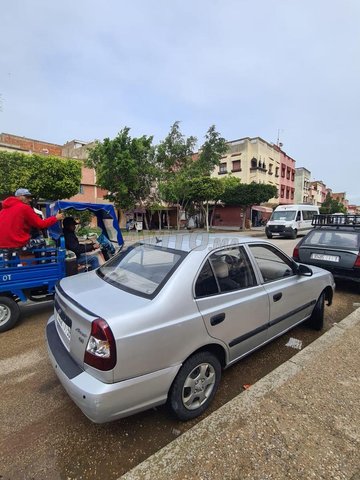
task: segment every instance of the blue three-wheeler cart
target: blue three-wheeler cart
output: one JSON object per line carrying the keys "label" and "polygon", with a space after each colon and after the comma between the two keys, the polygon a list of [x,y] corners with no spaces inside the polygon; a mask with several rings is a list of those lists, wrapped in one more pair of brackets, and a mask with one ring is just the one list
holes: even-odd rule
{"label": "blue three-wheeler cart", "polygon": [[[39,302],[52,300],[57,282],[71,272],[67,267],[65,243],[60,225],[57,224],[47,230],[55,245],[28,249],[0,249],[0,333],[10,329],[15,326],[20,316],[20,302],[25,304],[30,301]],[[114,248],[120,248],[123,244],[123,239],[114,207],[109,204],[97,204],[62,201],[46,204],[47,216],[54,215],[60,210],[65,212],[70,209],[81,211],[89,210],[96,216],[98,225],[106,242],[110,241]]]}

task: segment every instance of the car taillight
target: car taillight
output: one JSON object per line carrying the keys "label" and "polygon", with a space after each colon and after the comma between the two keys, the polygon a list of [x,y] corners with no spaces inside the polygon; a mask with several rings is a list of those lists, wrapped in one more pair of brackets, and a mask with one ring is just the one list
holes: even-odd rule
{"label": "car taillight", "polygon": [[97,369],[105,371],[113,369],[116,363],[116,346],[113,334],[109,326],[105,320],[98,318],[92,322],[91,333],[86,348],[84,359],[85,363]]}
{"label": "car taillight", "polygon": [[360,268],[360,252],[357,256],[357,258],[355,262],[354,267]]}
{"label": "car taillight", "polygon": [[295,261],[299,261],[300,260],[299,257],[299,248],[296,246],[293,251],[293,258]]}

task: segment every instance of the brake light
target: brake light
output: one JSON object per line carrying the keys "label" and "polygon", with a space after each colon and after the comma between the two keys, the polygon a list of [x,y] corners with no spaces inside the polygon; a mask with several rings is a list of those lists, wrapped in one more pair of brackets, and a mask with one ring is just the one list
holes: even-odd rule
{"label": "brake light", "polygon": [[358,253],[357,258],[355,262],[354,267],[360,268],[360,253]]}
{"label": "brake light", "polygon": [[106,371],[113,369],[116,363],[116,346],[113,334],[109,326],[105,320],[98,318],[92,322],[91,333],[86,348],[84,359],[85,363],[99,370]]}
{"label": "brake light", "polygon": [[296,246],[293,251],[293,258],[295,261],[299,261],[300,260],[299,257],[299,248]]}

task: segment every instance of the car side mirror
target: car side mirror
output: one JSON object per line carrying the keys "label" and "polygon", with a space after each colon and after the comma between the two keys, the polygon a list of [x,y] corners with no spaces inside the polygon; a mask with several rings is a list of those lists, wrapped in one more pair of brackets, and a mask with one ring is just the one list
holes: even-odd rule
{"label": "car side mirror", "polygon": [[305,276],[312,276],[313,274],[313,272],[310,267],[307,266],[302,264],[298,264],[296,272],[298,275]]}

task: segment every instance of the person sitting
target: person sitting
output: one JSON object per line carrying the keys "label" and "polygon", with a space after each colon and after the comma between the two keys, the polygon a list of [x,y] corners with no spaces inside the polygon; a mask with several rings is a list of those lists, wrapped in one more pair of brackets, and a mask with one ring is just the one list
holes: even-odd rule
{"label": "person sitting", "polygon": [[54,225],[58,221],[63,219],[63,214],[59,213],[46,219],[42,219],[36,214],[31,206],[32,195],[28,189],[22,188],[16,190],[15,195],[7,198],[2,203],[2,209],[0,212],[0,249],[18,249],[26,246],[31,238],[31,229],[34,228],[42,230]]}
{"label": "person sitting", "polygon": [[99,244],[95,243],[87,244],[80,244],[80,243],[75,233],[75,230],[77,223],[73,217],[66,217],[63,221],[63,231],[65,242],[66,249],[71,251],[75,253],[77,260],[78,265],[84,265],[89,267],[88,270],[94,270],[100,266],[98,256],[85,254],[99,248]]}

